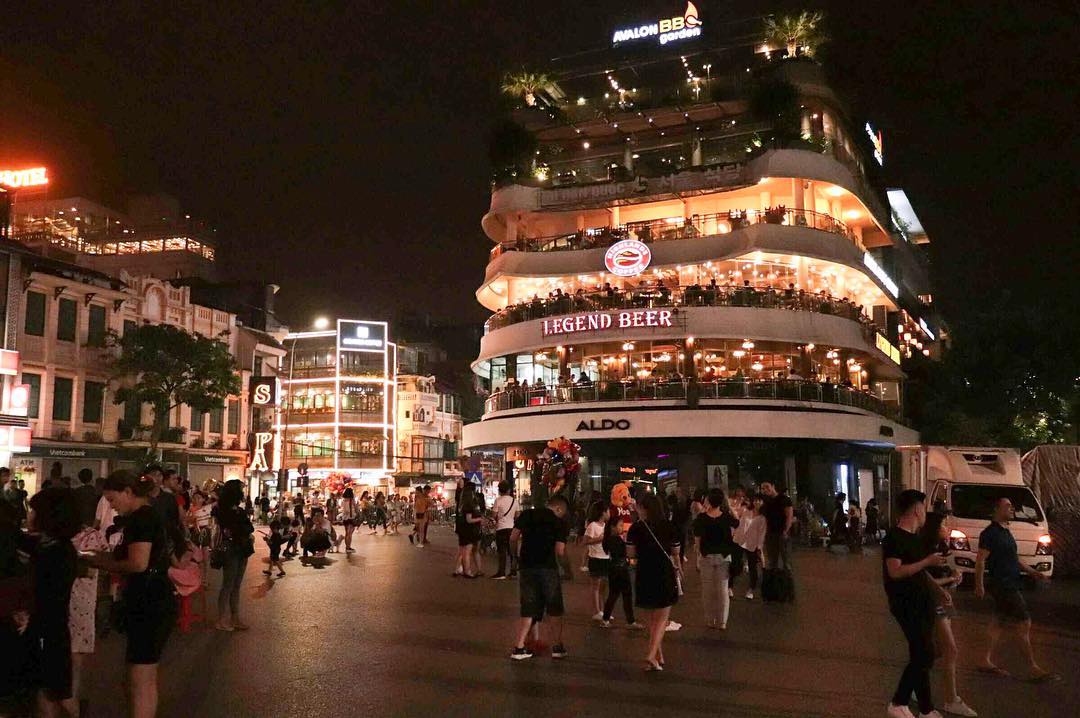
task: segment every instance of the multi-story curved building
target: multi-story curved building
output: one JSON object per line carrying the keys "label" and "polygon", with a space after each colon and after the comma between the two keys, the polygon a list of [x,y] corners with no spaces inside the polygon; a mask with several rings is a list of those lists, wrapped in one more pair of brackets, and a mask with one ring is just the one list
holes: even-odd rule
{"label": "multi-story curved building", "polygon": [[600,489],[625,479],[656,483],[657,488],[750,485],[769,478],[820,501],[840,490],[862,502],[887,488],[890,448],[917,441],[919,435],[904,419],[905,362],[934,355],[937,337],[921,244],[928,241],[902,190],[884,190],[880,135],[855,118],[826,81],[818,63],[752,42],[742,40],[725,41],[709,31],[661,44],[649,32],[617,33],[615,45],[551,69],[549,84],[515,112],[509,144],[529,151],[499,173],[482,229],[494,246],[476,298],[492,312],[474,368],[489,391],[483,420],[464,427],[465,448],[503,450],[525,493],[530,462],[548,439],[564,435],[584,447],[583,486]]}

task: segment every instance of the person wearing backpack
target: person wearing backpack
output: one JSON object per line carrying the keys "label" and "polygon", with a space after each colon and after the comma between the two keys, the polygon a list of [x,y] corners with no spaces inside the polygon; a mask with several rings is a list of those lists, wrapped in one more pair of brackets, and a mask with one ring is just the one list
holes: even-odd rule
{"label": "person wearing backpack", "polygon": [[[212,565],[220,560],[222,572],[222,584],[219,592],[217,630],[226,631],[245,630],[249,627],[240,620],[240,589],[248,560],[254,551],[254,528],[246,512],[242,506],[243,486],[239,480],[229,480],[221,488],[218,503],[213,512],[215,527],[214,549],[212,553]],[[227,616],[231,616],[231,621],[227,620]]]}
{"label": "person wearing backpack", "polygon": [[[516,518],[521,512],[521,507],[513,493],[511,481],[505,480],[498,485],[499,495],[494,504],[493,511],[496,520],[495,533],[498,556],[498,570],[492,578],[496,580],[503,580],[516,577],[518,568],[517,557],[510,551],[510,539]],[[508,575],[506,571],[508,562],[510,568]]]}

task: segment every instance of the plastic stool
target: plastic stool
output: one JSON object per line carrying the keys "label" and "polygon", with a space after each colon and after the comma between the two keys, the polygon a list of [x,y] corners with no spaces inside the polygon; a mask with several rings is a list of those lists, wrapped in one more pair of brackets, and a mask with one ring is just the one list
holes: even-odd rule
{"label": "plastic stool", "polygon": [[192,606],[194,597],[201,594],[203,612],[205,613],[206,604],[205,591],[205,586],[200,586],[195,592],[189,595],[179,597],[179,608],[177,622],[177,626],[182,633],[188,633],[194,623],[203,622],[206,617],[202,614],[194,614]]}

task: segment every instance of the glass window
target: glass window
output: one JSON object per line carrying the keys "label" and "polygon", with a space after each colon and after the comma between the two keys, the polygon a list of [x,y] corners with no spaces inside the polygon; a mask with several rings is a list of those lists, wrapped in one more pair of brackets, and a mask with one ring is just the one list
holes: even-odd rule
{"label": "glass window", "polygon": [[133,331],[137,326],[137,322],[126,318],[123,322],[123,334],[127,335],[129,331]]}
{"label": "glass window", "polygon": [[45,327],[46,301],[45,294],[31,291],[26,293],[26,308],[24,330],[26,334],[36,336],[43,336]]}
{"label": "glass window", "polygon": [[83,422],[87,423],[100,424],[102,420],[104,391],[105,393],[105,384],[100,382],[86,381],[84,385],[83,408]]}
{"label": "glass window", "polygon": [[190,428],[192,432],[201,433],[203,430],[205,414],[194,409],[191,409],[191,426]]}
{"label": "glass window", "polygon": [[1014,521],[1037,523],[1043,521],[1043,515],[1031,490],[1025,486],[1001,485],[954,484],[952,488],[952,504],[953,514],[958,518],[989,520],[998,499],[1007,498],[1011,501],[1014,511]]}
{"label": "glass window", "polygon": [[128,401],[124,403],[124,422],[128,427],[133,429],[141,424],[141,404],[134,401]]}
{"label": "glass window", "polygon": [[210,432],[220,434],[223,428],[224,411],[223,407],[213,409],[209,412],[210,416]]}
{"label": "glass window", "polygon": [[106,330],[106,310],[104,306],[98,305],[90,305],[88,315],[88,328],[87,345],[94,347],[103,347],[105,344]]}
{"label": "glass window", "polygon": [[63,341],[75,341],[77,324],[77,304],[74,300],[61,298],[58,305],[57,328],[57,339]]}
{"label": "glass window", "polygon": [[240,422],[240,404],[238,400],[233,399],[228,401],[228,433],[235,435],[239,434]]}
{"label": "glass window", "polygon": [[56,421],[67,421],[71,419],[72,405],[73,379],[62,377],[55,377],[54,382],[53,398],[52,419]]}
{"label": "glass window", "polygon": [[32,373],[22,372],[22,383],[26,384],[29,388],[28,397],[28,418],[38,418],[39,414],[40,395],[41,385],[41,375]]}

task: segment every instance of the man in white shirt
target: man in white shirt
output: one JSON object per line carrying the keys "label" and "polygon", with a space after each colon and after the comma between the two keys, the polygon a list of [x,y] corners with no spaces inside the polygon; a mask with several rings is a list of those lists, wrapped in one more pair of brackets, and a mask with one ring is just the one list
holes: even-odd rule
{"label": "man in white shirt", "polygon": [[[505,480],[499,484],[499,495],[494,504],[493,511],[496,523],[496,543],[499,559],[499,565],[497,573],[492,577],[496,580],[501,580],[517,577],[517,557],[512,554],[510,547],[510,538],[515,522],[516,517],[521,513],[520,503],[513,494],[511,481]],[[507,561],[509,557],[510,573],[506,573]]]}

